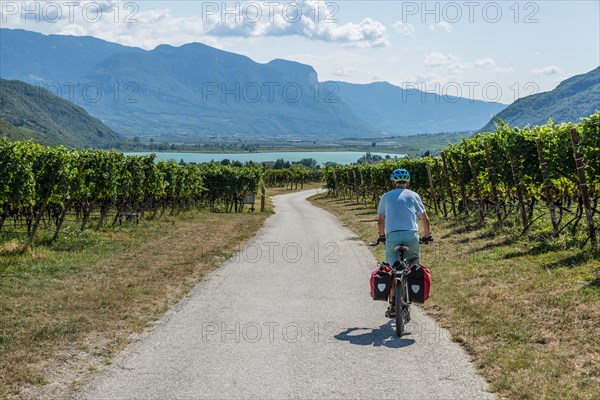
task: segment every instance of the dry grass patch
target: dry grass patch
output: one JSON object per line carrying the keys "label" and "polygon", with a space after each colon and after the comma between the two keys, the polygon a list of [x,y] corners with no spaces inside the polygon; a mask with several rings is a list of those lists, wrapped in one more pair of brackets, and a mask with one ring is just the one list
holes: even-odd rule
{"label": "dry grass patch", "polygon": [[[423,262],[432,268],[433,280],[431,297],[423,309],[452,333],[453,339],[462,344],[472,355],[477,366],[490,383],[491,389],[503,397],[514,399],[600,399],[600,265],[598,254],[584,253],[564,242],[533,242],[514,240],[506,230],[495,230],[491,227],[471,230],[462,222],[446,221],[433,217],[432,229],[437,242],[432,246],[423,246]],[[364,240],[372,240],[377,235],[375,210],[321,195],[313,198],[313,202],[335,214]],[[383,248],[378,246],[375,250],[377,259],[384,259]]]}
{"label": "dry grass patch", "polygon": [[201,211],[159,221],[141,222],[139,227],[116,232],[86,233],[79,237],[67,237],[50,247],[41,247],[32,252],[22,252],[8,244],[0,257],[0,398],[64,398],[95,371],[109,363],[113,355],[140,332],[147,328],[189,291],[195,284],[237,250],[242,242],[252,237],[270,213],[216,214]]}

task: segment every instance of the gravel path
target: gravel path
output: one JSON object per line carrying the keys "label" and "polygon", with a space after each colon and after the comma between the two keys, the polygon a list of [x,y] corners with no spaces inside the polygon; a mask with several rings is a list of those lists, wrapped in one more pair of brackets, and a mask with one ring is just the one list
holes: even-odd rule
{"label": "gravel path", "polygon": [[151,332],[125,350],[108,370],[77,395],[77,399],[221,399],[244,398],[276,399],[289,398],[458,399],[494,399],[486,390],[486,383],[475,371],[463,349],[449,340],[449,334],[414,306],[407,335],[400,339],[396,336],[392,322],[384,317],[385,303],[372,301],[369,295],[368,280],[375,261],[365,245],[333,215],[311,205],[306,199],[313,191],[278,196],[274,200],[277,213],[269,219],[257,236],[236,256],[198,285],[187,298],[167,314]]}

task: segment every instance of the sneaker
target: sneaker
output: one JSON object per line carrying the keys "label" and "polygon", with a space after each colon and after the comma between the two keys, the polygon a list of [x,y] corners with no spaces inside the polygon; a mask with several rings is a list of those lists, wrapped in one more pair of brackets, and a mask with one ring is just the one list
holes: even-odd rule
{"label": "sneaker", "polygon": [[385,317],[390,318],[395,318],[396,314],[395,315],[395,311],[392,307],[388,307],[388,308],[385,313]]}

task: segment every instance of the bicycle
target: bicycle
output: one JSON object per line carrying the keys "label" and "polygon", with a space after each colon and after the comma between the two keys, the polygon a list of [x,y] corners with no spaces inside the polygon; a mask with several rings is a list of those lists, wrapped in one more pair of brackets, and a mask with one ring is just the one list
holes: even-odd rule
{"label": "bicycle", "polygon": [[[392,310],[388,309],[389,317],[395,318],[396,326],[396,333],[399,338],[404,334],[406,324],[410,321],[410,298],[408,290],[408,275],[410,271],[409,261],[404,258],[409,249],[407,246],[396,246],[395,250],[399,255],[399,260],[392,267],[392,275],[394,295],[391,305],[393,304],[395,315],[391,315]],[[420,244],[433,242],[433,236],[419,238]],[[369,246],[376,246],[381,243],[385,243],[384,239],[380,238],[375,241],[369,243]],[[403,295],[398,296],[399,292]]]}

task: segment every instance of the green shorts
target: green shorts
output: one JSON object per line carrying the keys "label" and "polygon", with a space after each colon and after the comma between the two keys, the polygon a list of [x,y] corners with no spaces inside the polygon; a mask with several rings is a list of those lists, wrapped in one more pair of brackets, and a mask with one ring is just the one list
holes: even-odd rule
{"label": "green shorts", "polygon": [[394,251],[396,246],[406,246],[410,249],[405,255],[405,259],[409,261],[420,257],[420,248],[418,232],[416,231],[394,231],[386,234],[386,262],[391,265],[399,259],[399,254]]}

